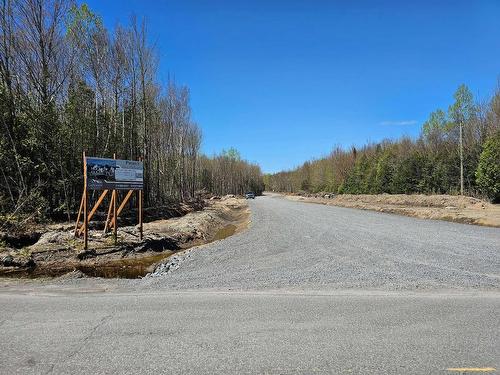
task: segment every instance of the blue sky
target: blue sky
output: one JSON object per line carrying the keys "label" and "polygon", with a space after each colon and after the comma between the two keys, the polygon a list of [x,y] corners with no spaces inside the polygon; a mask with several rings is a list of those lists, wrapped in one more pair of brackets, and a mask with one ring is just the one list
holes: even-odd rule
{"label": "blue sky", "polygon": [[442,1],[283,1],[263,0],[249,1],[185,0],[149,1],[92,0],[87,2],[91,8],[102,16],[106,25],[111,28],[118,23],[126,23],[130,13],[146,17],[152,41],[157,47],[160,57],[160,78],[165,82],[170,74],[178,83],[190,86],[194,119],[203,130],[203,151],[209,155],[231,147],[237,148],[245,159],[259,163],[266,173],[294,167],[309,159],[327,154],[334,145],[350,146],[405,135],[416,136],[429,113],[437,108],[446,109],[451,102],[454,90],[462,83],[467,84],[477,98],[486,99],[497,86],[500,73],[500,0]]}

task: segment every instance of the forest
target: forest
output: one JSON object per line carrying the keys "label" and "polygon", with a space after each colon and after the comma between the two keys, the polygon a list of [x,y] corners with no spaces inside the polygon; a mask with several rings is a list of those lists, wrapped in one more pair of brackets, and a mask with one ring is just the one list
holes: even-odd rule
{"label": "forest", "polygon": [[115,154],[118,159],[144,160],[145,206],[154,206],[193,198],[199,190],[217,194],[243,194],[246,190],[263,191],[263,180],[259,166],[244,161],[234,148],[213,156],[204,156],[200,150],[202,131],[192,118],[189,88],[170,80],[165,84],[160,83],[158,52],[153,44],[145,20],[132,16],[127,25],[118,25],[109,31],[100,17],[84,4],[79,5],[69,0],[2,0],[0,4],[0,158],[0,215],[26,215],[31,218],[62,217],[70,218],[78,207],[83,188],[82,173],[82,155],[84,151],[90,156],[111,157]]}
{"label": "forest", "polygon": [[267,190],[296,193],[301,191],[312,193],[323,192],[359,194],[401,193],[408,194],[416,193],[433,194],[461,194],[460,161],[462,144],[463,176],[463,194],[491,199],[498,202],[500,198],[500,88],[485,102],[475,102],[472,94],[467,86],[461,85],[454,94],[453,101],[447,110],[438,109],[432,113],[422,127],[420,136],[415,139],[404,137],[398,140],[386,140],[348,149],[336,146],[328,156],[306,162],[296,169],[264,176]]}

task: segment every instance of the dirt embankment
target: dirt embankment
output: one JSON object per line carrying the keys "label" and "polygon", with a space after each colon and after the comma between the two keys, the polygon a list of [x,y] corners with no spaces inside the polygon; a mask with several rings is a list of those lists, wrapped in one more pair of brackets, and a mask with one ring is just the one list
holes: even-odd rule
{"label": "dirt embankment", "polygon": [[398,194],[392,195],[388,194],[372,195],[353,195],[318,194],[309,196],[291,195],[286,195],[287,199],[328,205],[377,211],[397,214],[427,219],[433,219],[495,227],[500,227],[500,205],[494,204],[475,198],[463,196],[439,195],[410,195]]}
{"label": "dirt embankment", "polygon": [[176,252],[198,245],[221,239],[246,228],[249,216],[249,210],[245,200],[232,197],[226,197],[219,200],[207,200],[203,209],[199,207],[184,207],[183,216],[157,220],[145,223],[143,227],[144,236],[141,242],[137,226],[127,226],[119,227],[117,244],[115,247],[112,233],[104,234],[101,228],[89,230],[89,251],[83,253],[83,239],[74,237],[74,224],[70,223],[43,227],[26,238],[4,235],[5,239],[0,244],[0,276],[23,276],[27,277],[50,276],[59,276],[75,270],[81,275],[103,277],[121,277],[134,278],[141,277],[152,271],[155,265]]}

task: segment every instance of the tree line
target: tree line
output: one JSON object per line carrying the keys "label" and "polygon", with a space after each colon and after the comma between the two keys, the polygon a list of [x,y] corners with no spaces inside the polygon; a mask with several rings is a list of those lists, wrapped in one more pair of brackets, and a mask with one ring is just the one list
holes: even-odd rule
{"label": "tree line", "polygon": [[335,147],[328,156],[307,162],[295,169],[265,176],[266,189],[287,192],[326,192],[360,194],[399,193],[411,194],[416,193],[458,194],[460,190],[460,125],[463,131],[462,141],[463,149],[463,177],[465,193],[469,195],[487,197],[495,201],[500,200],[500,88],[496,91],[489,101],[482,103],[475,102],[472,93],[465,85],[461,85],[454,94],[454,100],[447,111],[439,109],[431,113],[427,121],[423,124],[420,136],[415,139],[404,137],[398,140],[386,140],[348,149]]}
{"label": "tree line", "polygon": [[250,163],[242,159],[239,152],[232,147],[228,150],[223,150],[221,154],[209,158],[203,155],[200,159],[200,183],[204,188],[213,193],[220,195],[230,193],[242,195],[249,191],[260,194],[264,191],[264,182],[262,173],[259,165]]}
{"label": "tree line", "polygon": [[170,80],[165,86],[161,84],[158,75],[159,58],[156,49],[150,42],[146,21],[131,16],[127,25],[108,30],[100,17],[85,4],[79,5],[70,0],[0,0],[0,148],[0,213],[34,213],[39,216],[70,214],[77,208],[82,191],[82,152],[94,156],[136,160],[142,158],[145,163],[145,202],[150,206],[192,198],[201,189],[219,194],[240,193],[250,189],[258,190],[263,183],[260,168],[228,152],[209,158],[200,154],[201,128],[192,120],[189,89]]}

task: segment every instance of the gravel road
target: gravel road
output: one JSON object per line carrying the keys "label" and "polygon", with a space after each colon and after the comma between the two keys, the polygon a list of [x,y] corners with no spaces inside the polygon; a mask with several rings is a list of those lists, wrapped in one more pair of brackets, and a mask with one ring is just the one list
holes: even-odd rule
{"label": "gravel road", "polygon": [[292,202],[277,195],[269,195],[249,201],[252,213],[250,228],[243,233],[192,251],[186,259],[178,264],[180,268],[146,282],[150,286],[180,289],[213,288],[234,289],[274,289],[287,288],[310,289],[346,289],[419,290],[454,289],[498,290],[500,286],[500,229],[429,220],[424,220],[388,214],[297,202]]}

